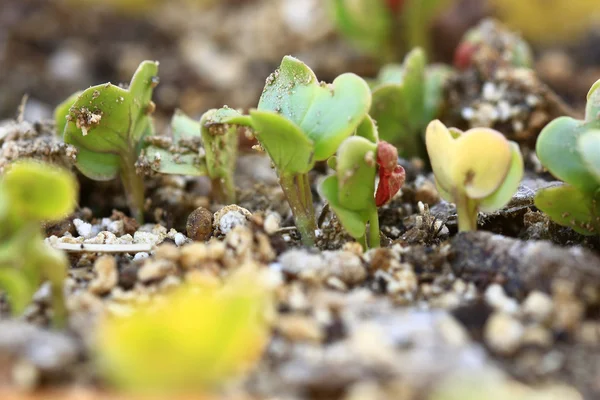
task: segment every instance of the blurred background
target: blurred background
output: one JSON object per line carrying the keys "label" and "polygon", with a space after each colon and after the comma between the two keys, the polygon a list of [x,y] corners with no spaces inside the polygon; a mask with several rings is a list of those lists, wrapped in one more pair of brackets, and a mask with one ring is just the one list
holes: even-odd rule
{"label": "blurred background", "polygon": [[250,0],[0,0],[0,119],[13,118],[24,94],[29,95],[26,112],[27,119],[51,118],[54,107],[73,92],[101,82],[127,82],[142,59],[160,60],[160,83],[154,95],[159,117],[169,115],[177,107],[195,116],[210,108],[225,105],[241,108],[256,106],[265,78],[277,67],[283,55],[290,54],[301,59],[314,69],[320,79],[329,80],[347,70],[368,77],[375,76],[383,63],[401,60],[404,53],[414,45],[426,47],[431,60],[451,63],[456,46],[465,31],[487,16],[495,16],[526,37],[533,45],[536,56],[535,66],[541,78],[574,107],[580,106],[591,83],[600,77],[600,30],[597,25],[600,2],[595,0]]}

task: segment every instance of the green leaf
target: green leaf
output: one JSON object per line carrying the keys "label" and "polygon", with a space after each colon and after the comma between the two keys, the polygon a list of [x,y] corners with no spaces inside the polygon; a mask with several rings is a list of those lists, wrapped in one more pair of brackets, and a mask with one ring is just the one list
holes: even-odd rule
{"label": "green leaf", "polygon": [[492,212],[501,208],[509,202],[517,190],[521,181],[523,174],[524,165],[521,153],[518,145],[514,142],[510,142],[512,153],[512,159],[510,168],[508,173],[500,187],[493,193],[482,200],[479,204],[479,209],[484,212]]}
{"label": "green leaf", "polygon": [[598,183],[595,178],[588,170],[586,165],[577,149],[577,142],[580,136],[596,125],[584,124],[580,121],[567,117],[561,117],[554,120],[545,127],[540,134],[537,140],[536,147],[536,153],[541,163],[557,178],[570,184],[583,191],[592,192],[598,187]]}
{"label": "green leaf", "polygon": [[80,147],[78,150],[76,166],[82,174],[92,179],[99,181],[106,181],[114,179],[118,175],[121,168],[121,160],[120,156],[115,154],[99,153]]}
{"label": "green leaf", "polygon": [[356,136],[362,137],[374,143],[378,143],[378,133],[377,126],[375,122],[371,116],[367,115],[358,127],[356,132]]}
{"label": "green leaf", "polygon": [[204,159],[199,154],[189,153],[181,153],[173,152],[168,149],[164,149],[156,146],[149,146],[144,151],[144,156],[152,169],[158,173],[189,176],[206,176],[208,173]]}
{"label": "green leaf", "polygon": [[252,110],[251,115],[257,138],[265,149],[276,166],[280,173],[295,174],[301,174],[306,173],[311,170],[315,162],[314,157],[314,149],[311,140],[304,136],[301,130],[292,122],[275,112],[268,111]]}
{"label": "green leaf", "polygon": [[11,306],[11,310],[14,315],[19,315],[23,313],[27,306],[31,301],[36,289],[32,286],[26,277],[17,269],[10,268],[10,266],[0,266],[0,289],[6,293]]}
{"label": "green leaf", "polygon": [[543,189],[538,191],[535,197],[535,206],[547,214],[555,222],[563,226],[569,227],[581,234],[586,235],[598,235],[600,226],[600,191],[596,191],[595,194],[586,193],[570,185],[564,185]]}
{"label": "green leaf", "polygon": [[392,15],[383,2],[368,0],[334,0],[330,2],[330,9],[337,27],[340,32],[357,46],[366,51],[380,55],[383,47],[385,49],[389,47],[389,38],[391,37],[393,22]]}
{"label": "green leaf", "polygon": [[596,121],[600,120],[600,79],[591,86],[587,96],[587,100],[585,116],[585,120],[589,122]]}
{"label": "green leaf", "polygon": [[6,195],[11,211],[23,219],[39,221],[60,219],[72,212],[76,203],[78,185],[73,175],[69,172],[53,166],[30,160],[14,162],[3,177],[0,185],[1,189]]}
{"label": "green leaf", "polygon": [[425,72],[425,82],[424,105],[422,120],[422,126],[426,126],[431,121],[438,118],[442,107],[444,86],[453,72],[452,68],[443,64],[437,64],[428,67]]}
{"label": "green leaf", "polygon": [[600,130],[594,129],[595,130],[590,129],[580,136],[577,142],[577,149],[589,172],[595,177],[597,186],[600,186]]}
{"label": "green leaf", "polygon": [[277,112],[298,126],[303,134],[309,138],[314,144],[314,159],[318,161],[325,160],[333,155],[343,140],[352,134],[367,114],[371,104],[371,97],[369,87],[363,79],[354,74],[349,73],[338,76],[331,85],[319,84],[312,70],[302,62],[290,56],[285,56],[279,69],[269,77],[258,106],[259,110]]}
{"label": "green leaf", "polygon": [[349,210],[340,205],[339,200],[339,184],[337,176],[328,176],[322,183],[320,187],[321,194],[329,203],[331,209],[335,212],[343,227],[353,238],[362,238],[365,234],[368,217],[359,212]]}
{"label": "green leaf", "polygon": [[373,92],[373,99],[370,114],[377,123],[380,139],[394,144],[402,157],[424,157],[425,149],[422,137],[424,131],[423,118],[425,107],[425,70],[426,58],[424,52],[417,48],[410,52],[405,59],[402,80],[394,83],[389,82],[379,86]]}
{"label": "green leaf", "polygon": [[200,137],[201,133],[200,123],[186,115],[182,110],[176,109],[172,118],[171,123],[171,131],[174,144],[178,142],[182,139],[190,139],[196,137]]}
{"label": "green leaf", "polygon": [[362,137],[355,136],[349,138],[343,142],[338,151],[337,156],[337,174],[339,187],[338,190],[338,203],[346,209],[356,211],[363,211],[375,207],[375,202],[374,198],[375,186],[377,148],[376,144]]}
{"label": "green leaf", "polygon": [[54,112],[54,117],[56,128],[56,135],[62,137],[64,133],[67,122],[67,116],[69,115],[70,109],[77,99],[83,92],[82,91],[78,91],[67,98],[67,99],[57,106]]}

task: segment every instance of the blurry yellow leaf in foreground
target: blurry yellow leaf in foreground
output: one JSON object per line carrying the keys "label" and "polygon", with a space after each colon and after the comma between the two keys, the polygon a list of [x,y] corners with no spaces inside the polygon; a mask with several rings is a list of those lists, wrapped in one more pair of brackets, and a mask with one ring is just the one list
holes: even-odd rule
{"label": "blurry yellow leaf in foreground", "polygon": [[108,317],[100,325],[98,341],[98,355],[101,367],[111,381],[121,387],[131,390],[149,392],[188,392],[192,390],[206,390],[224,380],[249,370],[260,357],[269,336],[269,328],[265,317],[270,308],[270,292],[265,283],[264,276],[252,269],[241,268],[222,287],[186,285],[169,294],[161,302],[156,301],[139,308],[132,316],[124,318]]}
{"label": "blurry yellow leaf in foreground", "polygon": [[578,39],[594,25],[599,23],[600,11],[600,2],[596,0],[492,0],[491,4],[495,7],[498,17],[511,28],[517,30],[527,39],[538,42],[561,42]]}

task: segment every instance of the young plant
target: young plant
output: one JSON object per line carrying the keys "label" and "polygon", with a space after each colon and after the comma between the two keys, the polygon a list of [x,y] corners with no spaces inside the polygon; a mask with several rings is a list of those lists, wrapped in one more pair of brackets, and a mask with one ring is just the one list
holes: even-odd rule
{"label": "young plant", "polygon": [[426,54],[419,48],[415,48],[407,55],[402,65],[390,64],[383,68],[377,80],[373,85],[373,99],[370,114],[376,121],[381,139],[394,144],[402,157],[408,158],[415,157],[425,158],[426,154],[423,136],[427,124],[438,115],[441,107],[443,87],[451,72],[450,68],[440,65],[436,65],[426,68]]}
{"label": "young plant", "polygon": [[77,195],[77,184],[74,177],[68,172],[52,166],[33,161],[20,161],[10,165],[7,171],[0,179],[0,287],[6,294],[10,303],[12,314],[17,315],[22,313],[43,281],[48,280],[52,287],[52,300],[54,321],[56,326],[62,326],[66,320],[66,311],[63,295],[63,288],[68,262],[63,253],[53,249],[44,242],[40,227],[40,222],[60,219],[72,212],[75,206]]}
{"label": "young plant", "polygon": [[329,0],[331,13],[338,30],[350,41],[362,50],[388,61],[398,60],[398,56],[410,49],[418,46],[429,50],[429,30],[432,20],[451,2],[447,0]]}
{"label": "young plant", "polygon": [[144,198],[144,185],[141,177],[137,175],[135,165],[143,145],[145,136],[153,133],[153,123],[151,117],[155,107],[151,99],[153,90],[158,83],[158,62],[145,61],[140,64],[127,90],[109,83],[91,87],[80,94],[67,110],[63,102],[56,111],[57,127],[62,127],[65,120],[67,121],[62,133],[65,142],[73,145],[78,149],[76,167],[86,176],[95,180],[110,180],[119,175],[125,188],[132,214],[139,220],[143,220]]}
{"label": "young plant", "polygon": [[251,110],[249,116],[231,118],[224,122],[251,126],[254,130],[257,139],[269,155],[277,170],[279,180],[295,219],[296,225],[306,246],[314,244],[316,225],[313,202],[308,173],[317,161],[324,161],[333,155],[344,140],[352,135],[366,116],[371,104],[371,95],[367,83],[355,74],[347,73],[336,78],[332,84],[319,83],[313,71],[302,62],[290,56],[286,56],[278,69],[267,80],[257,109]]}
{"label": "young plant", "polygon": [[492,212],[499,209],[509,202],[517,189],[523,174],[523,161],[518,145],[508,140],[499,132],[486,128],[476,128],[464,132],[446,128],[440,121],[436,120],[429,124],[426,134],[426,144],[439,193],[443,199],[456,204],[458,216],[459,231],[477,230],[477,211]]}
{"label": "young plant", "polygon": [[238,112],[227,107],[210,110],[203,115],[199,122],[188,117],[181,111],[177,110],[171,121],[171,138],[157,136],[147,137],[146,142],[150,145],[142,153],[140,160],[142,164],[148,165],[156,172],[167,174],[175,174],[195,176],[207,176],[211,177],[213,198],[217,201],[224,204],[235,204],[235,188],[233,178],[238,148],[238,126],[222,122],[228,119],[241,116]]}
{"label": "young plant", "polygon": [[564,181],[566,185],[539,190],[535,198],[535,206],[550,216],[552,220],[561,225],[570,227],[577,232],[586,235],[598,235],[600,231],[600,80],[593,85],[588,93],[585,120],[578,120],[568,117],[561,117],[554,120],[543,129],[538,138],[536,146],[537,155],[541,163],[557,178]]}
{"label": "young plant", "polygon": [[[328,201],[331,208],[336,214],[345,230],[361,244],[365,250],[369,247],[380,247],[379,225],[377,207],[384,205],[395,195],[404,182],[405,176],[404,169],[397,164],[398,155],[395,147],[384,141],[378,141],[376,127],[371,118],[367,117],[360,126],[356,135],[345,140],[337,151],[337,157],[331,157],[329,164],[337,172],[323,181],[320,188],[322,196]],[[379,184],[375,195],[375,181],[377,166],[379,166]],[[367,224],[369,233],[367,242],[366,228]]]}
{"label": "young plant", "polygon": [[271,297],[269,289],[257,271],[242,267],[221,286],[183,286],[161,298],[139,307],[132,315],[125,317],[108,317],[101,322],[97,337],[99,365],[114,384],[132,391],[161,394],[178,392],[189,393],[196,390],[206,391],[227,379],[248,371],[259,358],[267,342],[270,329],[266,319],[271,307]]}

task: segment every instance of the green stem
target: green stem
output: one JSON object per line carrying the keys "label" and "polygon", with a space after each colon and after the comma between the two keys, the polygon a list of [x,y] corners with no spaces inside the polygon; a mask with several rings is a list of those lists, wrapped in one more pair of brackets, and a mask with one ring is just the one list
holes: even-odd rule
{"label": "green stem", "polygon": [[131,157],[129,158],[123,158],[123,162],[121,166],[121,178],[126,194],[129,207],[132,214],[139,223],[143,223],[144,207],[145,202],[144,189],[144,183],[142,177],[137,174],[134,166],[136,157]]}
{"label": "green stem", "polygon": [[458,227],[460,232],[473,231],[477,231],[477,220],[478,212],[477,201],[469,198],[466,195],[462,194],[458,196],[458,200],[456,203],[458,218]]}
{"label": "green stem", "polygon": [[315,242],[315,231],[316,229],[315,214],[310,186],[308,178],[308,174],[298,174],[292,175],[282,174],[279,178],[280,184],[286,197],[292,211],[297,229],[300,233],[303,243],[307,246],[313,246]]}
{"label": "green stem", "polygon": [[218,203],[227,205],[235,203],[236,199],[236,194],[235,187],[233,183],[233,179],[230,177],[220,177],[218,176],[211,179],[211,185],[212,189],[211,191],[213,199]]}
{"label": "green stem", "polygon": [[368,246],[367,242],[366,235],[364,235],[359,238],[356,239],[357,243],[361,244],[363,251],[363,252],[368,250]]}
{"label": "green stem", "polygon": [[369,223],[369,244],[370,248],[376,248],[380,247],[380,236],[379,221],[378,212],[375,206],[371,212]]}

